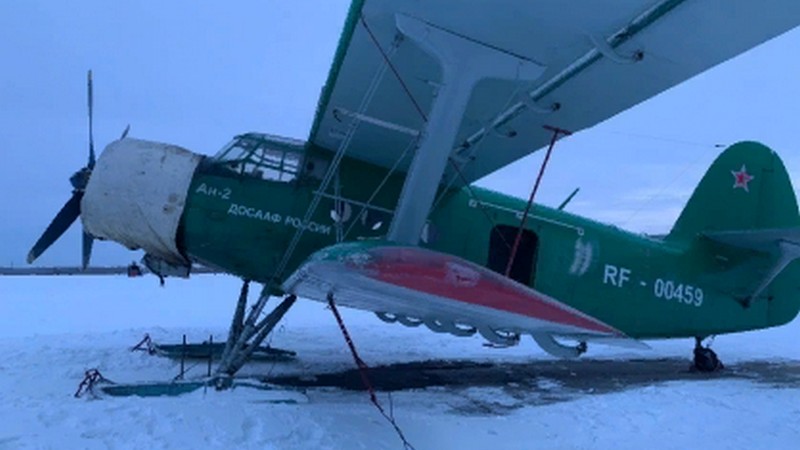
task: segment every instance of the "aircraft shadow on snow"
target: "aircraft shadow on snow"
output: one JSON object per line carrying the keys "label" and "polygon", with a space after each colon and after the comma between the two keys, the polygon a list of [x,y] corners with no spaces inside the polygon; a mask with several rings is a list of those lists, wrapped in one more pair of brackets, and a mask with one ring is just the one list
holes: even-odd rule
{"label": "aircraft shadow on snow", "polygon": [[[454,413],[472,415],[496,415],[510,412],[521,407],[543,405],[567,401],[583,396],[619,392],[630,389],[657,385],[675,381],[738,380],[750,381],[772,388],[800,388],[800,362],[786,360],[772,361],[760,360],[740,362],[726,366],[723,371],[711,374],[689,371],[689,359],[670,358],[665,359],[553,361],[512,362],[480,362],[465,360],[432,360],[371,367],[369,371],[370,381],[376,390],[386,392],[443,388],[458,395],[457,400],[449,403]],[[329,387],[351,390],[364,390],[358,369],[341,372],[270,377],[267,381],[274,385],[313,389]],[[472,395],[469,388],[499,388],[505,395],[498,396]]]}

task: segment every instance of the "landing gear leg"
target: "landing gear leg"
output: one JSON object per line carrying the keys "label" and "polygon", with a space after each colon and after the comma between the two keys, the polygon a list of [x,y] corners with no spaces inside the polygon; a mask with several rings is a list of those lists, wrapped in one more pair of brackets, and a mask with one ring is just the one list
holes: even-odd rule
{"label": "landing gear leg", "polygon": [[226,345],[216,375],[216,385],[218,389],[224,389],[230,387],[234,375],[241,368],[283,317],[296,300],[296,296],[290,294],[265,317],[259,320],[269,297],[268,289],[263,289],[258,300],[253,306],[245,319],[244,314],[247,301],[249,282],[245,281],[237,305]]}
{"label": "landing gear leg", "polygon": [[710,344],[707,346],[703,346],[702,343],[703,338],[699,336],[695,338],[696,342],[694,350],[694,356],[692,370],[703,372],[715,372],[723,369],[724,366],[714,351],[710,348]]}
{"label": "landing gear leg", "polygon": [[230,327],[226,344],[223,354],[223,358],[231,353],[233,346],[238,340],[241,335],[244,328],[244,318],[249,291],[250,281],[248,280],[244,280],[243,284],[234,314]]}

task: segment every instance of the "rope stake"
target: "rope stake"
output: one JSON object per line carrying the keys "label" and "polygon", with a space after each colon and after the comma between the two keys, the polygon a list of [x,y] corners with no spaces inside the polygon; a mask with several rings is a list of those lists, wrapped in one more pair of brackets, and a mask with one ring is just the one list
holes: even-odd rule
{"label": "rope stake", "polygon": [[111,381],[102,376],[98,369],[94,368],[86,371],[84,378],[79,385],[77,390],[74,395],[75,398],[79,398],[86,393],[90,393],[93,397],[97,397],[97,395],[94,391],[94,386],[97,384],[102,382],[107,383],[112,383]]}
{"label": "rope stake", "polygon": [[145,351],[151,355],[155,354],[155,348],[150,336],[147,332],[141,341],[131,348],[130,351]]}

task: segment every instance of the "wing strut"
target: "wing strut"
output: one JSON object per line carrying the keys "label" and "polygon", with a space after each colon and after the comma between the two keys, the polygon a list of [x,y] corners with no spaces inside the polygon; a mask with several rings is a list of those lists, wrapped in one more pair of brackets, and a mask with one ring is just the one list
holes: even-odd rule
{"label": "wing strut", "polygon": [[397,14],[396,25],[399,31],[437,59],[442,67],[442,81],[432,107],[415,156],[408,173],[388,236],[391,241],[414,245],[418,243],[421,231],[429,213],[438,187],[454,144],[474,86],[481,80],[490,78],[525,81],[531,81],[540,77],[545,70],[543,66],[444,30],[421,20]]}

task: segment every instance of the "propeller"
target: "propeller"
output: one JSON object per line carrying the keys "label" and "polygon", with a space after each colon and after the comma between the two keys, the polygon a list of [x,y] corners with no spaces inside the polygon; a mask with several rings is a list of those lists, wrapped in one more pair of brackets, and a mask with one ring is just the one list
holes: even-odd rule
{"label": "propeller", "polygon": [[[71,196],[30,250],[27,259],[29,264],[34,261],[56,241],[60,238],[63,234],[80,216],[80,204],[96,161],[93,138],[93,88],[92,73],[89,69],[87,76],[88,129],[89,135],[89,155],[87,165],[76,172],[70,178],[70,182],[73,188]],[[84,230],[82,240],[82,266],[85,270],[90,260],[94,238]]]}

